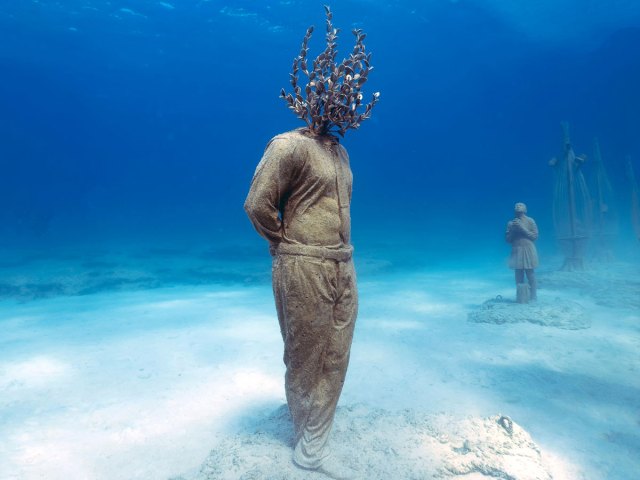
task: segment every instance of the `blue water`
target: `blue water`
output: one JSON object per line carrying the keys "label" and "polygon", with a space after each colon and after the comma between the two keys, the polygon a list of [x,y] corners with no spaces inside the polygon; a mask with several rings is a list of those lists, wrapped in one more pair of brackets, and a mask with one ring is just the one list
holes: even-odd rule
{"label": "blue water", "polygon": [[[253,170],[269,137],[302,124],[277,96],[281,87],[287,87],[291,61],[308,24],[319,27],[311,43],[312,53],[321,51],[324,14],[321,3],[299,1],[267,2],[174,1],[41,1],[7,0],[0,5],[0,204],[0,229],[4,248],[131,241],[214,242],[222,237],[259,244],[241,208]],[[569,120],[576,152],[591,154],[593,137],[598,135],[610,175],[620,195],[620,209],[628,209],[628,186],[622,169],[625,155],[640,159],[637,137],[640,124],[640,7],[634,2],[540,2],[515,8],[510,1],[342,2],[333,6],[335,25],[343,29],[339,45],[344,53],[351,48],[351,27],[364,28],[375,67],[365,93],[382,92],[371,120],[343,140],[351,155],[355,178],[353,210],[355,242],[363,245],[379,236],[394,242],[418,240],[437,250],[470,234],[477,247],[498,244],[515,201],[525,201],[542,229],[541,245],[554,249],[551,219],[552,175],[546,161],[561,151],[560,121]]]}
{"label": "blue water", "polygon": [[[342,0],[331,5],[339,35],[339,57],[352,49],[351,28],[363,28],[374,67],[364,93],[382,92],[371,119],[341,140],[350,154],[354,178],[352,225],[359,275],[363,280],[362,321],[372,332],[377,315],[392,323],[396,304],[410,311],[399,318],[424,335],[389,340],[407,363],[420,365],[416,383],[428,393],[430,376],[457,379],[426,409],[450,405],[462,387],[472,390],[459,410],[476,400],[492,414],[500,407],[521,413],[524,426],[561,454],[566,441],[568,459],[586,464],[584,478],[595,480],[602,471],[622,480],[637,467],[638,356],[637,308],[639,248],[632,229],[630,184],[624,170],[627,156],[640,174],[640,1],[514,0]],[[284,0],[278,2],[199,0],[2,0],[0,10],[0,327],[11,332],[0,344],[0,386],[12,395],[4,407],[18,408],[2,421],[20,433],[22,418],[37,418],[51,406],[30,390],[29,376],[61,372],[114,331],[123,338],[135,338],[138,333],[203,324],[227,329],[249,316],[256,325],[270,314],[269,261],[266,243],[254,233],[242,207],[255,168],[270,137],[303,125],[279,97],[307,26],[317,26],[310,45],[313,56],[323,49],[323,2]],[[553,173],[547,162],[562,153],[561,121],[569,121],[575,151],[593,157],[593,139],[597,136],[614,193],[611,203],[619,223],[613,253],[627,265],[598,284],[585,297],[579,288],[567,292],[552,282],[551,293],[582,301],[594,312],[594,327],[586,333],[547,331],[528,325],[519,330],[480,328],[465,322],[468,309],[497,294],[514,291],[505,260],[509,250],[502,237],[516,201],[525,202],[540,228],[541,273],[553,272],[562,262],[552,221]],[[152,300],[164,312],[166,298],[201,298],[202,288],[230,290],[223,313],[213,315],[216,297],[183,319],[179,302],[160,325],[145,305]],[[139,364],[115,341],[120,368],[97,360],[86,381],[104,373],[116,384]],[[493,366],[493,342],[511,367],[487,367],[485,380],[470,345],[482,343],[482,360]],[[435,368],[416,342],[430,342],[443,349]],[[410,383],[387,363],[381,371],[398,384]],[[538,393],[533,399],[509,391],[513,382]],[[543,400],[557,394],[559,407],[548,416]],[[278,332],[266,356],[280,360]],[[584,423],[586,448],[570,432]],[[602,391],[623,391],[623,408]],[[566,416],[570,429],[557,433],[552,424]],[[583,171],[591,185],[596,167],[588,160]],[[255,366],[248,346],[238,361]],[[355,357],[355,372],[368,372],[369,365]],[[157,351],[150,346],[139,355],[156,359]],[[109,402],[129,406],[124,393]],[[388,339],[385,332],[370,334],[382,344]],[[189,357],[193,343],[184,342],[182,354]],[[346,389],[347,399],[362,400],[361,395]],[[187,287],[169,294],[157,287]],[[443,328],[443,344],[430,333]],[[575,418],[570,415],[577,404],[586,405]],[[119,303],[132,301],[136,308],[122,310]],[[93,408],[103,391],[85,402]],[[618,353],[629,373],[615,365]],[[611,428],[607,415],[619,412]],[[586,361],[572,363],[573,352]]]}

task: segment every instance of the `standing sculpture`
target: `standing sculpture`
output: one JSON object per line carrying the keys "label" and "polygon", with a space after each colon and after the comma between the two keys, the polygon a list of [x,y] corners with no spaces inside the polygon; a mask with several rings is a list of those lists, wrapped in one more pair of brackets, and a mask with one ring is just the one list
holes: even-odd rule
{"label": "standing sculpture", "polygon": [[[509,267],[514,269],[517,292],[517,303],[526,303],[537,300],[537,284],[534,269],[538,267],[539,262],[538,257],[537,250],[534,243],[538,238],[538,229],[534,220],[526,215],[527,209],[525,204],[520,202],[515,204],[515,218],[508,222],[505,237],[507,242],[511,243],[512,247],[511,255],[509,261]],[[526,274],[528,285],[524,282]]]}
{"label": "standing sculpture", "polygon": [[[301,468],[317,471],[334,478],[350,478],[350,472],[329,455],[327,443],[347,370],[358,305],[358,300],[350,234],[350,209],[352,178],[348,155],[335,133],[343,137],[347,130],[358,128],[363,120],[368,119],[379,95],[376,91],[369,104],[363,104],[361,90],[372,68],[370,64],[371,54],[365,53],[365,34],[359,29],[353,30],[355,45],[351,54],[340,63],[336,63],[336,42],[339,31],[332,26],[332,12],[326,7],[326,48],[308,67],[307,54],[313,26],[307,30],[300,53],[294,60],[290,77],[293,93],[287,94],[283,88],[280,96],[307,126],[275,136],[268,144],[254,175],[244,208],[258,233],[268,241],[273,258],[272,281],[281,334],[284,342],[285,386],[287,401],[295,429],[294,463]],[[304,90],[297,84],[300,70],[309,78]]]}
{"label": "standing sculpture", "polygon": [[640,242],[640,188],[638,184],[630,157],[627,157],[627,161],[626,165],[627,171],[627,175],[631,184],[631,218],[633,229],[636,237]]}
{"label": "standing sculpture", "polygon": [[614,258],[612,245],[617,233],[617,220],[614,206],[613,189],[610,182],[603,162],[598,139],[594,139],[594,158],[596,173],[595,171],[594,188],[595,196],[594,203],[595,223],[594,234],[596,242],[595,249],[595,257],[604,261],[610,261]]}
{"label": "standing sculpture", "polygon": [[586,160],[584,155],[576,156],[573,149],[569,135],[569,124],[563,121],[564,143],[562,159],[553,158],[549,163],[556,171],[556,176],[553,206],[553,217],[557,238],[565,256],[561,270],[571,271],[584,269],[584,253],[590,233],[591,223],[591,204],[589,192],[581,168]]}

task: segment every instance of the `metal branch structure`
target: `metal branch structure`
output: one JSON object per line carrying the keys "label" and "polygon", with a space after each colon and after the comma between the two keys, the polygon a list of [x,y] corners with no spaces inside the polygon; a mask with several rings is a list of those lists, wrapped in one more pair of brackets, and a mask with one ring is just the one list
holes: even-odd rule
{"label": "metal branch structure", "polygon": [[632,224],[636,237],[640,242],[640,188],[637,181],[630,157],[627,157],[626,167],[627,171],[627,175],[631,185],[631,218]]}
{"label": "metal branch structure", "polygon": [[585,249],[589,239],[591,230],[591,199],[585,178],[581,168],[587,158],[583,155],[576,156],[569,135],[569,124],[563,121],[562,126],[564,135],[563,152],[561,159],[554,158],[549,164],[555,168],[556,174],[553,207],[553,217],[556,235],[565,256],[564,262],[561,269],[567,271],[583,270]]}
{"label": "metal branch structure", "polygon": [[[287,93],[283,87],[280,93],[280,98],[284,99],[292,111],[307,124],[309,130],[319,135],[337,133],[342,136],[350,129],[357,129],[365,119],[370,118],[371,112],[379,97],[379,92],[375,92],[368,104],[363,103],[363,95],[361,91],[373,67],[371,63],[371,53],[366,53],[364,42],[366,35],[360,28],[352,30],[356,42],[350,55],[340,63],[336,63],[337,51],[337,41],[340,30],[335,28],[332,23],[332,11],[325,5],[326,21],[326,48],[308,65],[308,44],[314,30],[312,26],[308,28],[303,40],[299,55],[294,58],[290,78],[293,93]],[[309,78],[303,89],[299,84],[299,71]]]}
{"label": "metal branch structure", "polygon": [[595,175],[593,189],[595,195],[594,202],[594,222],[595,258],[602,261],[609,261],[613,260],[613,243],[618,233],[618,221],[615,206],[613,189],[609,180],[602,158],[599,142],[597,138],[594,141],[594,153]]}

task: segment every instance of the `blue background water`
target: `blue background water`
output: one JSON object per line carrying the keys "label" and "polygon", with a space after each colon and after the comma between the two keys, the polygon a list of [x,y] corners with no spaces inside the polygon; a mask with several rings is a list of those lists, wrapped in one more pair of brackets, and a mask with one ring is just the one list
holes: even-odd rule
{"label": "blue background water", "polygon": [[[228,419],[246,419],[256,405],[282,401],[282,349],[269,282],[269,262],[265,242],[256,235],[241,209],[256,165],[269,138],[302,124],[278,97],[307,26],[316,25],[311,52],[323,49],[324,8],[316,1],[120,0],[1,0],[0,5],[0,412],[0,465],[17,478],[166,478],[199,466],[216,439],[229,435]],[[361,306],[349,378],[341,401],[345,406],[369,401],[374,407],[484,416],[508,412],[547,451],[565,458],[587,472],[580,478],[628,480],[638,471],[638,345],[638,243],[633,240],[629,214],[629,185],[623,173],[623,159],[630,154],[640,178],[640,3],[636,0],[489,0],[373,1],[341,0],[332,3],[341,53],[352,49],[351,27],[364,28],[375,66],[365,92],[382,92],[371,119],[345,137],[355,177],[352,211]],[[561,120],[569,120],[576,152],[591,155],[596,134],[617,195],[621,244],[631,244],[636,257],[617,256],[628,262],[577,275],[550,271],[559,265],[551,218],[553,175],[546,162],[561,151]],[[488,298],[515,296],[503,234],[515,201],[525,201],[541,229],[541,302],[581,306],[592,316],[590,328],[574,330],[527,324],[492,325],[467,322],[467,315]]]}
{"label": "blue background water", "polygon": [[[258,2],[186,0],[76,0],[57,1],[3,0],[0,9],[0,232],[4,249],[136,242],[173,243],[259,242],[241,209],[254,168],[269,137],[302,124],[277,96],[281,87],[287,87],[291,63],[308,24],[318,27],[310,45],[314,55],[323,47],[324,13],[321,2],[299,1]],[[640,124],[640,4],[632,1],[587,2],[576,0],[522,2],[473,0],[414,2],[403,0],[383,2],[348,0],[333,3],[334,25],[342,29],[340,52],[348,52],[352,44],[351,27],[364,28],[375,67],[366,92],[381,91],[381,101],[360,131],[349,131],[344,142],[351,155],[355,179],[353,211],[355,243],[364,246],[375,241],[419,244],[440,258],[453,257],[461,246],[504,256],[503,229],[515,201],[525,201],[542,229],[541,247],[554,249],[551,219],[552,176],[546,162],[561,150],[560,120],[569,120],[576,151],[591,154],[593,136],[599,136],[610,174],[620,196],[621,231],[629,237],[628,188],[622,169],[625,154],[640,159],[638,136]]]}

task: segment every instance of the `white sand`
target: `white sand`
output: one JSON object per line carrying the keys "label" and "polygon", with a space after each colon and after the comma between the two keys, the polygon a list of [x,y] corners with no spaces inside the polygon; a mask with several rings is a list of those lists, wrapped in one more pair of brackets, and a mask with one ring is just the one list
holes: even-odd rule
{"label": "white sand", "polygon": [[[429,415],[407,410],[396,413],[374,408],[368,405],[357,405],[338,409],[330,443],[332,450],[332,463],[350,467],[353,478],[362,479],[481,478],[491,477],[527,480],[551,480],[549,464],[526,432],[508,418],[497,415],[486,419],[468,418],[459,419],[447,414]],[[294,466],[291,461],[292,435],[287,406],[283,406],[235,435],[228,436],[213,450],[196,478],[200,480],[260,480],[279,479],[294,480],[327,479],[322,473],[305,471]]]}
{"label": "white sand", "polygon": [[[195,476],[211,450],[264,421],[284,403],[282,349],[269,284],[246,286],[197,286],[50,298],[21,303],[4,299],[0,307],[0,479],[157,479]],[[528,433],[544,455],[545,464],[556,479],[631,479],[640,469],[640,313],[635,308],[600,305],[583,290],[540,290],[540,300],[551,302],[575,301],[590,313],[591,326],[576,331],[528,323],[496,324],[468,322],[467,315],[486,300],[499,294],[514,297],[510,272],[500,272],[489,278],[484,271],[467,271],[361,274],[361,309],[339,418],[349,418],[348,409],[357,406],[360,420],[381,409],[400,422],[406,409],[422,418],[451,418],[452,429],[469,418],[475,422],[499,414],[507,415]]]}

